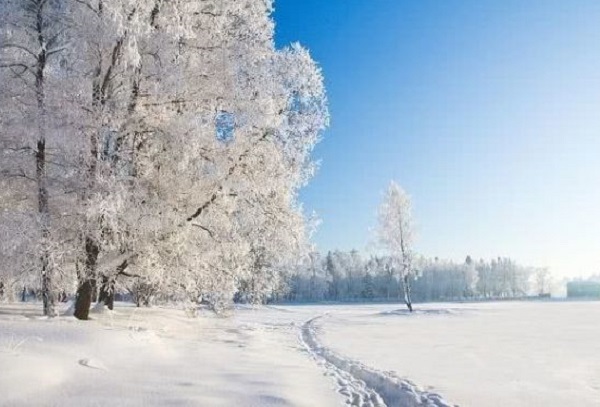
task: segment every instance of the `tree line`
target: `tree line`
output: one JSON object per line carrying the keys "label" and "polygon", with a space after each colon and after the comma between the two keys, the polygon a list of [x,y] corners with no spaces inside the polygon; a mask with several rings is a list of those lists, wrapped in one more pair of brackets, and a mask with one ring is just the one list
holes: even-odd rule
{"label": "tree line", "polygon": [[[440,301],[521,298],[531,295],[549,295],[550,283],[550,276],[547,270],[524,266],[509,258],[500,257],[489,260],[480,259],[475,261],[468,255],[463,263],[436,258],[430,259],[419,257],[414,261],[414,272],[409,276],[412,300],[417,301]],[[348,251],[335,250],[322,255],[318,252],[311,253],[289,276],[289,293],[281,300],[303,302],[334,301],[404,301],[404,291],[401,272],[397,260],[388,255],[364,257],[356,250]]]}

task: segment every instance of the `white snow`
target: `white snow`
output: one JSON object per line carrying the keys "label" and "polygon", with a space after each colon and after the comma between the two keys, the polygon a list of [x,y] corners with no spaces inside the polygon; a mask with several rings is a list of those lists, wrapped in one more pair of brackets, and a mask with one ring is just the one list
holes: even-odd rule
{"label": "white snow", "polygon": [[600,406],[600,302],[507,302],[497,303],[416,305],[417,312],[410,316],[401,306],[364,306],[348,307],[338,313],[332,312],[321,321],[321,342],[335,351],[382,371],[393,371],[461,406],[496,407],[525,407]]}
{"label": "white snow", "polygon": [[187,405],[224,406],[407,406],[537,406],[554,407],[570,405],[600,406],[600,302],[554,302],[537,303],[503,303],[445,304],[416,305],[417,312],[410,315],[399,305],[362,305],[239,307],[229,318],[216,317],[211,312],[200,311],[197,318],[189,318],[182,309],[140,308],[118,303],[115,311],[92,314],[93,320],[84,322],[67,315],[53,319],[40,319],[40,305],[6,304],[0,306],[0,406],[89,406],[108,405],[131,406]]}
{"label": "white snow", "polygon": [[72,317],[62,317],[51,320],[39,320],[40,305],[0,305],[0,406],[162,406],[166,405],[189,406],[339,406],[344,398],[333,390],[333,385],[314,362],[307,355],[298,339],[298,327],[292,324],[291,314],[267,308],[257,310],[241,308],[231,318],[219,318],[207,312],[196,318],[188,318],[183,310],[162,308],[140,309],[118,304],[114,312],[94,314],[91,321],[79,321]]}
{"label": "white snow", "polygon": [[317,360],[322,359],[326,368],[336,379],[340,388],[340,393],[346,396],[350,405],[364,407],[379,407],[392,406],[415,407],[423,406],[434,407],[452,407],[438,395],[425,391],[406,379],[402,379],[392,372],[382,372],[366,366],[361,363],[342,356],[319,344],[314,327],[314,322],[321,317],[316,317],[306,322],[303,327],[302,334],[303,340],[310,352]]}

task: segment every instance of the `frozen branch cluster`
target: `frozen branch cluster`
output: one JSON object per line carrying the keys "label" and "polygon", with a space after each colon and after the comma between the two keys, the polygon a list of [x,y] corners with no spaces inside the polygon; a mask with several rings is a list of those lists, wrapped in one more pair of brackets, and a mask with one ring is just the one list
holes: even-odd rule
{"label": "frozen branch cluster", "polygon": [[54,315],[57,294],[77,292],[75,315],[85,320],[96,292],[109,306],[117,286],[132,291],[142,303],[156,297],[194,304],[203,300],[218,310],[227,305],[235,296],[258,303],[282,288],[281,267],[295,260],[306,247],[307,223],[297,197],[298,190],[307,183],[316,169],[310,155],[329,119],[321,71],[305,49],[298,45],[279,50],[274,47],[271,0],[4,0],[0,5],[0,276],[5,287],[35,286],[41,294],[46,315]]}

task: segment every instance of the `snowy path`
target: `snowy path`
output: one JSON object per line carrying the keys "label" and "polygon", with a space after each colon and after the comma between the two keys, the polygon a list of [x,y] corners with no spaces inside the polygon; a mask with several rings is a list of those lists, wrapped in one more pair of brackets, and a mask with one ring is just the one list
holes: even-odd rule
{"label": "snowy path", "polygon": [[302,341],[315,360],[324,366],[328,374],[334,377],[339,387],[339,392],[347,398],[347,404],[358,407],[451,407],[452,405],[443,400],[439,395],[422,390],[408,380],[399,378],[392,372],[383,372],[368,367],[359,362],[344,357],[321,345],[318,341],[316,334],[317,329],[315,322],[324,316],[317,316],[304,323],[301,334]]}

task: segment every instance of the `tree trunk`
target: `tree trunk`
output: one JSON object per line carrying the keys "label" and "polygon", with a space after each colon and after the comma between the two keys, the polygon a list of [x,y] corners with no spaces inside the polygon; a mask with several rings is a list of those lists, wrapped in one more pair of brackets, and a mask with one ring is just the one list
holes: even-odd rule
{"label": "tree trunk", "polygon": [[408,275],[404,275],[402,279],[404,295],[404,300],[409,312],[413,312],[411,293],[410,278]]}
{"label": "tree trunk", "polygon": [[[87,320],[89,316],[89,312],[92,302],[97,300],[97,292],[96,269],[100,248],[89,233],[85,235],[85,270],[79,277],[79,285],[77,291],[77,295],[74,314],[78,319]],[[93,130],[90,136],[90,161],[88,171],[88,192],[83,194],[83,200],[87,201],[89,197],[89,192],[94,190],[97,166],[98,154],[98,134]],[[101,97],[100,92],[100,81],[101,69],[99,66],[95,73],[96,77],[93,84],[93,105],[97,107],[99,105]],[[92,226],[88,223],[86,227],[89,229]]]}
{"label": "tree trunk", "polygon": [[[97,302],[99,297],[98,296],[99,292],[98,281],[98,277],[95,272],[96,268],[96,264],[95,263],[89,268],[93,270],[94,270],[94,274],[90,277],[91,283],[91,301],[93,302]],[[98,257],[97,255],[96,258]]]}
{"label": "tree trunk", "polygon": [[77,291],[77,296],[75,306],[74,316],[78,319],[83,320],[87,320],[89,317],[89,312],[91,304],[92,291],[91,280],[87,280],[80,284]]}
{"label": "tree trunk", "polygon": [[137,309],[141,307],[139,291],[139,288],[137,288],[136,292],[137,292],[136,297],[136,301],[135,301]]}
{"label": "tree trunk", "polygon": [[44,34],[44,28],[47,23],[44,17],[44,3],[40,3],[36,11],[36,33],[40,48],[36,58],[35,87],[38,112],[38,138],[35,155],[36,167],[36,175],[38,202],[38,212],[40,217],[41,249],[40,255],[43,309],[44,315],[49,316],[55,316],[55,300],[53,290],[53,269],[50,263],[49,242],[50,238],[49,221],[49,212],[47,182],[46,155],[46,130],[47,132],[45,97],[45,71],[47,59],[46,40]]}
{"label": "tree trunk", "polygon": [[[87,320],[89,317],[89,312],[92,302],[98,299],[97,290],[96,269],[100,248],[88,231],[85,237],[85,268],[84,272],[78,275],[78,286],[75,307],[74,316],[81,320]],[[88,182],[87,191],[83,193],[83,202],[88,201],[90,192],[93,191],[96,184],[98,152],[98,132],[101,130],[92,130],[90,135],[89,144],[90,159],[88,171]],[[102,79],[102,65],[100,61],[96,67],[92,84],[92,105],[98,110],[105,100],[104,94],[110,75],[107,73],[104,83]],[[101,15],[103,11],[103,4],[101,0],[98,5],[98,10]],[[86,228],[89,231],[91,227],[98,226],[87,223]]]}
{"label": "tree trunk", "polygon": [[114,310],[115,288],[115,284],[114,279],[112,279],[107,276],[103,275],[101,280],[101,284],[98,299],[99,302],[103,302],[110,310]]}
{"label": "tree trunk", "polygon": [[85,272],[80,278],[80,282],[77,291],[77,296],[75,306],[74,316],[81,320],[87,320],[89,317],[89,312],[94,294],[96,275],[96,266],[99,253],[99,248],[95,241],[88,237],[87,236],[85,244],[86,262]]}
{"label": "tree trunk", "polygon": [[[120,275],[129,276],[133,276],[125,272],[125,271],[129,265],[129,260],[126,259],[117,267],[115,276],[113,277],[103,275],[100,289],[98,301],[102,301],[110,310],[114,310],[115,292],[115,286],[116,280]],[[139,307],[139,301],[138,304]]]}

